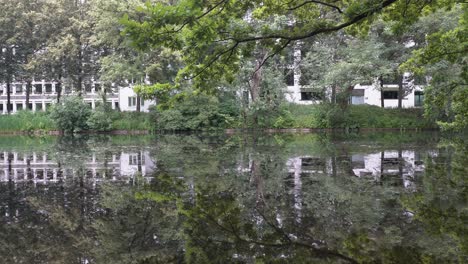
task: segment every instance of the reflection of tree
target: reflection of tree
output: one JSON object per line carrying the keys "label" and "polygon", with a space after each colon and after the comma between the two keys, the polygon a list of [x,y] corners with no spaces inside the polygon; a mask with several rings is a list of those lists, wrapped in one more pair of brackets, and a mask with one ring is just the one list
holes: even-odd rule
{"label": "reflection of tree", "polygon": [[95,211],[91,197],[93,195],[92,190],[74,183],[62,190],[62,186],[40,186],[34,187],[30,185],[17,186],[18,190],[14,198],[17,210],[14,220],[10,217],[2,220],[0,242],[9,246],[2,248],[0,254],[4,263],[83,263],[79,261],[89,258],[89,249],[91,237],[91,232],[89,228],[89,223]]}
{"label": "reflection of tree", "polygon": [[[427,238],[423,238],[417,242],[423,245],[431,244],[434,248],[433,252],[425,253],[434,259],[443,259],[458,258],[459,263],[463,263],[468,261],[468,207],[467,203],[468,199],[467,179],[468,171],[466,164],[468,164],[468,148],[465,140],[461,139],[457,139],[445,142],[439,150],[438,156],[433,158],[427,158],[425,175],[421,182],[422,186],[421,191],[412,195],[408,195],[404,200],[403,204],[413,212],[417,221],[423,224],[424,231],[430,234]],[[434,243],[435,238],[443,237],[443,242]]]}
{"label": "reflection of tree", "polygon": [[[373,179],[354,177],[350,154],[389,150],[379,143],[374,146],[362,146],[362,142],[336,140],[331,137],[320,135],[293,136],[289,135],[261,136],[250,135],[210,137],[162,135],[152,153],[158,162],[154,181],[150,185],[137,180],[133,186],[120,183],[94,185],[81,173],[69,181],[34,186],[16,183],[0,185],[0,255],[5,263],[151,263],[223,263],[230,262],[251,263],[255,262],[328,263],[332,262],[387,263],[419,263],[424,261],[444,263],[463,260],[466,249],[466,167],[466,146],[462,147],[458,144],[441,148],[439,156],[427,160],[428,173],[418,184],[414,193],[408,193],[402,185],[381,184]],[[115,150],[111,140],[101,140],[87,140],[85,148],[81,149],[74,143],[54,149],[63,163],[74,162],[66,159],[81,153],[95,153],[106,161]],[[293,174],[285,165],[292,157],[306,157],[305,161],[296,165],[310,167]],[[399,162],[398,173],[405,173]]]}
{"label": "reflection of tree", "polygon": [[96,220],[93,224],[96,233],[96,237],[99,244],[93,251],[93,255],[96,263],[172,263],[178,260],[181,250],[180,238],[178,234],[178,227],[179,223],[175,205],[166,201],[158,203],[140,195],[139,187],[133,188],[126,186],[107,185],[102,191],[100,205],[107,211],[104,215]]}

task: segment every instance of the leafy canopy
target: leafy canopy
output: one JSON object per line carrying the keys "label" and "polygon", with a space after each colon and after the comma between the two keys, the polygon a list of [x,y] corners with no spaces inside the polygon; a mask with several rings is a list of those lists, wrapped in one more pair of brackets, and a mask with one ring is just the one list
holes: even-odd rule
{"label": "leafy canopy", "polygon": [[232,81],[240,66],[240,61],[253,55],[256,46],[261,46],[268,51],[268,59],[280,53],[287,47],[296,42],[321,34],[334,32],[345,29],[355,33],[366,31],[377,15],[382,14],[386,20],[398,21],[393,28],[401,30],[406,24],[416,21],[421,14],[446,6],[452,5],[457,1],[449,0],[423,1],[403,0],[353,0],[341,1],[325,0],[321,1],[287,0],[203,0],[182,0],[173,5],[166,2],[148,3],[138,9],[143,15],[138,19],[132,19],[126,16],[121,21],[125,26],[124,34],[131,38],[136,48],[143,49],[162,46],[180,51],[185,66],[179,70],[175,81],[176,85],[185,80],[190,80],[197,89],[207,90],[216,89],[220,80]]}

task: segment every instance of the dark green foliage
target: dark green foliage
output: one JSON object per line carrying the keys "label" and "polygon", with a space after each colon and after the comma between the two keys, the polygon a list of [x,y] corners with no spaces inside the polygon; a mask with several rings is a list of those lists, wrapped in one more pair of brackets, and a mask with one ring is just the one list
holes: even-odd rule
{"label": "dark green foliage", "polygon": [[87,122],[87,126],[88,125],[90,129],[98,131],[108,131],[112,130],[112,124],[111,113],[112,109],[108,109],[105,104],[98,104],[94,110],[91,114]]}
{"label": "dark green foliage", "polygon": [[166,110],[153,110],[153,119],[156,123],[157,128],[163,130],[195,130],[210,129],[225,128],[231,126],[235,119],[237,112],[237,110],[233,100],[226,100],[222,102],[215,97],[202,94],[195,94],[182,98],[173,108]]}
{"label": "dark green foliage", "polygon": [[91,109],[88,104],[83,101],[81,97],[72,96],[64,99],[61,104],[56,104],[52,109],[50,116],[56,124],[58,129],[67,132],[76,132],[90,128],[87,123],[88,119],[91,114]]}
{"label": "dark green foliage", "polygon": [[14,115],[6,115],[0,116],[0,131],[27,131],[48,130],[52,130],[57,128],[53,120],[50,118],[48,113],[44,112],[32,112],[28,110],[20,111]]}
{"label": "dark green foliage", "polygon": [[336,105],[326,103],[324,104],[306,106],[296,105],[290,105],[289,108],[294,119],[292,127],[303,128],[404,128],[435,128],[436,126],[434,122],[424,119],[422,109],[398,109],[382,108],[377,106],[365,105],[350,105],[345,111]]}

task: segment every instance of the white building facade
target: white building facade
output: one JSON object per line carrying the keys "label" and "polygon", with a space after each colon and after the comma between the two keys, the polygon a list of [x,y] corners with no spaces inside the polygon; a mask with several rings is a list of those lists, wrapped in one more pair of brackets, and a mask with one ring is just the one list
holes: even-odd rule
{"label": "white building facade", "polygon": [[[285,79],[287,86],[285,97],[288,102],[305,105],[313,104],[317,104],[326,99],[331,97],[331,89],[324,91],[300,85],[301,76],[300,67],[301,55],[300,43],[294,47],[293,56],[293,62],[287,69],[290,74],[286,74]],[[373,84],[361,84],[355,85],[349,96],[349,103],[355,105],[364,104],[381,106],[381,98],[383,95],[384,107],[393,108],[398,107],[398,97],[399,87],[396,81],[385,83],[381,88],[377,78]],[[408,92],[404,92],[402,100],[402,108],[422,107],[424,98],[423,85],[415,84],[415,80],[410,80],[412,79],[409,73],[405,73],[403,77],[403,86]]]}
{"label": "white building facade", "polygon": [[[24,109],[29,109],[33,111],[45,111],[51,106],[57,102],[58,91],[61,91],[61,98],[74,94],[68,87],[61,88],[59,83],[55,82],[42,81],[32,81],[32,89],[29,95],[29,104],[26,106],[26,83],[20,82],[15,82],[11,84],[10,103],[11,114]],[[114,92],[106,92],[106,98],[107,102],[113,109],[123,111],[136,111],[137,98],[136,94],[131,87],[123,87]],[[93,109],[95,108],[97,103],[102,102],[101,92],[103,91],[103,87],[98,82],[94,82],[85,85],[82,95],[84,101]],[[7,107],[7,93],[6,84],[0,84],[0,114],[6,114],[8,110]],[[156,104],[154,100],[146,100],[140,99],[140,111],[147,112],[151,106]]]}

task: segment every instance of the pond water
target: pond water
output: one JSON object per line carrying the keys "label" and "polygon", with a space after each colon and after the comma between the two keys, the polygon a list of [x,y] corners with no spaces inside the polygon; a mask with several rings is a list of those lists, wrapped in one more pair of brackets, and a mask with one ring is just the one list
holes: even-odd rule
{"label": "pond water", "polygon": [[468,148],[466,139],[443,137],[436,133],[367,133],[358,135],[326,134],[272,134],[115,136],[68,138],[64,137],[31,138],[27,137],[0,137],[0,263],[295,263],[468,263],[468,208],[467,204]]}

